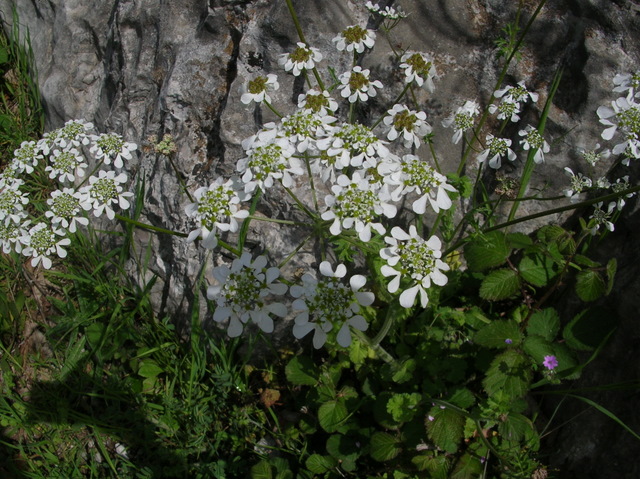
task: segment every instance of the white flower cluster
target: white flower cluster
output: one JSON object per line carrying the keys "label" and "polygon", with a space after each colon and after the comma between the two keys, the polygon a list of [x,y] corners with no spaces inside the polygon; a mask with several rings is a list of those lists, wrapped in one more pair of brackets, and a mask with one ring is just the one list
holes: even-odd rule
{"label": "white flower cluster", "polygon": [[[242,141],[243,155],[236,164],[237,177],[216,179],[210,186],[198,188],[186,208],[187,215],[194,223],[187,240],[201,239],[203,248],[213,249],[220,243],[220,234],[237,232],[250,215],[242,203],[276,188],[286,188],[291,195],[301,184],[323,185],[315,189],[328,191],[323,202],[316,199],[313,205],[300,205],[318,225],[325,221],[330,235],[356,238],[368,244],[376,234],[393,247],[382,248],[379,255],[386,260],[385,276],[394,276],[387,288],[393,293],[399,290],[400,277],[409,290],[401,295],[403,307],[412,308],[419,290],[421,305],[427,305],[427,291],[431,284],[446,284],[446,264],[440,260],[440,242],[435,236],[424,242],[414,230],[410,230],[415,241],[423,241],[427,247],[417,246],[411,260],[421,261],[420,269],[410,271],[397,257],[399,246],[406,238],[397,232],[387,233],[386,220],[395,217],[408,197],[416,214],[439,213],[452,207],[451,195],[457,191],[418,151],[432,132],[425,112],[415,110],[404,104],[394,104],[374,127],[344,118],[348,114],[340,111],[342,103],[348,111],[376,96],[384,86],[355,61],[349,70],[335,76],[337,83],[332,93],[323,88],[317,73],[307,75],[322,59],[320,52],[309,44],[299,42],[292,52],[280,55],[280,65],[295,76],[304,74],[310,89],[298,96],[297,110],[263,126],[258,132]],[[363,331],[368,327],[360,308],[373,304],[374,293],[359,291],[365,284],[365,276],[353,275],[346,284],[347,267],[341,263],[334,269],[328,261],[320,264],[319,276],[306,273],[290,289],[296,316],[293,334],[300,339],[313,331],[313,344],[318,349],[330,338],[343,347],[351,343],[351,329]],[[238,252],[241,256],[229,266],[219,266],[214,269],[215,284],[208,289],[208,297],[215,302],[214,320],[227,322],[230,336],[240,335],[246,323],[253,322],[265,333],[274,329],[273,318],[286,315],[284,301],[278,298],[288,289],[279,282],[280,270],[267,267],[264,255],[253,259],[247,252]],[[430,54],[410,51],[402,55],[400,66],[407,88],[414,86],[433,91],[436,71]],[[358,25],[348,27],[333,39],[336,48],[356,56],[374,46],[376,33]],[[268,107],[276,113],[270,96],[279,86],[278,78],[271,73],[251,79],[241,99],[244,104],[269,102]],[[398,12],[372,5],[368,6],[371,12],[392,20]],[[477,115],[478,105],[468,101],[462,114]]]}
{"label": "white flower cluster", "polygon": [[[129,198],[134,194],[123,190],[128,179],[125,173],[101,169],[105,165],[112,165],[117,169],[123,168],[125,160],[130,160],[137,146],[122,139],[120,135],[114,133],[95,135],[93,124],[82,120],[71,120],[59,129],[46,133],[40,141],[25,141],[15,150],[13,159],[0,175],[0,239],[4,253],[16,252],[32,258],[31,263],[34,267],[41,264],[48,270],[52,265],[51,256],[66,257],[64,246],[71,244],[67,234],[76,232],[79,225],[89,225],[88,212],[99,218],[104,213],[110,220],[115,217],[115,206],[126,210],[130,205]],[[29,179],[42,173],[56,183],[45,202],[48,207],[44,212],[32,205],[29,194],[32,189]],[[93,174],[86,178],[86,171],[90,164],[94,169]]]}

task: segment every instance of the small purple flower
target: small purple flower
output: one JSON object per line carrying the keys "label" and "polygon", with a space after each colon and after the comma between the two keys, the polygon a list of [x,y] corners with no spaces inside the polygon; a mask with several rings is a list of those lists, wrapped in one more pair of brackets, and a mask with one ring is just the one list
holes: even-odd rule
{"label": "small purple flower", "polygon": [[509,345],[513,343],[512,339],[508,338],[503,341],[507,344],[509,344]]}
{"label": "small purple flower", "polygon": [[544,356],[544,358],[543,365],[549,370],[553,370],[558,366],[558,362],[555,356],[551,355],[546,355],[548,356]]}

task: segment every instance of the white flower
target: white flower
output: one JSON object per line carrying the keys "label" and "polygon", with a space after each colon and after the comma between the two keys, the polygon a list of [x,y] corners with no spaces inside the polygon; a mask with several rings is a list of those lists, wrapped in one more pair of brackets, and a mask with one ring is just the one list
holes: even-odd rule
{"label": "white flower", "polygon": [[420,197],[412,203],[412,210],[418,214],[425,214],[427,201],[436,213],[450,208],[453,204],[446,191],[456,192],[455,188],[447,183],[446,177],[439,173],[426,162],[414,155],[404,155],[401,160],[383,162],[378,167],[378,173],[383,176],[383,182],[394,189],[391,193],[391,199],[396,202],[400,201],[407,194],[414,192]]}
{"label": "white flower", "polygon": [[64,231],[53,228],[45,223],[41,222],[29,229],[27,234],[21,237],[21,241],[25,247],[21,250],[23,255],[32,257],[31,264],[35,268],[41,261],[44,269],[50,269],[52,265],[52,260],[48,257],[55,252],[61,258],[65,258],[68,254],[62,247],[70,244],[70,238],[58,238],[58,236],[64,236]]}
{"label": "white flower", "polygon": [[320,216],[325,220],[334,220],[329,231],[334,235],[338,235],[344,229],[355,229],[361,241],[368,242],[371,238],[371,228],[382,235],[386,230],[382,224],[376,221],[379,216],[383,215],[391,219],[397,214],[397,208],[388,202],[390,198],[387,188],[378,189],[370,183],[368,178],[361,176],[360,172],[356,171],[351,179],[345,175],[338,176],[337,183],[332,188],[333,195],[326,195],[325,200],[328,209]]}
{"label": "white flower", "polygon": [[305,94],[299,94],[297,107],[309,110],[322,116],[335,113],[338,108],[338,104],[326,90],[320,91],[315,89],[311,89]]}
{"label": "white flower", "polygon": [[132,152],[137,149],[137,144],[124,141],[121,135],[114,133],[104,133],[106,134],[94,135],[91,136],[92,144],[89,151],[93,153],[98,160],[102,160],[104,164],[109,165],[113,161],[115,168],[122,168],[124,165],[123,159],[132,160]]}
{"label": "white flower", "polygon": [[209,287],[207,291],[207,298],[216,302],[213,318],[216,322],[229,321],[227,333],[231,337],[237,337],[242,333],[244,324],[251,320],[264,332],[271,333],[274,328],[273,320],[271,314],[281,317],[287,316],[287,307],[281,303],[268,301],[270,296],[286,294],[287,286],[275,281],[280,275],[279,269],[274,267],[267,268],[267,258],[259,255],[252,263],[250,253],[244,252],[240,258],[235,259],[230,267],[224,265],[213,268],[213,276],[218,283]]}
{"label": "white flower", "polygon": [[321,61],[323,57],[319,50],[317,48],[309,47],[301,42],[297,42],[297,48],[291,53],[280,55],[279,64],[283,66],[286,72],[291,71],[294,76],[299,76],[304,69],[311,70],[315,67],[315,64]]}
{"label": "white flower", "polygon": [[89,134],[93,131],[94,127],[92,123],[81,120],[68,120],[63,127],[44,134],[42,139],[38,143],[39,147],[46,156],[52,148],[57,147],[64,149],[71,148],[79,148],[83,145],[87,145],[91,142]]}
{"label": "white flower", "polygon": [[75,148],[71,147],[64,150],[54,149],[49,158],[49,164],[45,168],[45,172],[49,172],[49,178],[53,179],[56,178],[62,182],[66,181],[73,182],[76,176],[83,177],[85,173],[83,169],[88,167],[79,151]]}
{"label": "white flower", "polygon": [[630,96],[635,96],[636,98],[640,98],[640,70],[632,74],[618,74],[613,78],[613,82],[615,86],[613,89],[614,92],[620,92],[625,93]]}
{"label": "white flower", "polygon": [[45,212],[45,216],[51,219],[52,226],[55,227],[61,226],[70,232],[75,233],[77,228],[76,224],[88,225],[88,219],[80,215],[83,210],[81,203],[83,199],[82,194],[70,188],[65,188],[62,190],[56,190],[52,192],[50,197],[47,202],[51,209]]}
{"label": "white flower", "polygon": [[239,190],[241,186],[237,178],[232,178],[224,182],[223,177],[219,177],[208,187],[202,187],[197,189],[194,194],[195,202],[187,205],[185,209],[187,216],[195,220],[197,227],[189,235],[186,241],[191,242],[202,235],[202,246],[207,249],[212,249],[216,247],[218,242],[215,230],[236,232],[239,226],[237,220],[246,218],[249,214],[248,210],[238,210],[239,202],[248,199],[248,195]]}
{"label": "white flower", "polygon": [[510,85],[496,91],[493,95],[497,98],[502,98],[506,102],[515,103],[520,110],[522,103],[526,102],[530,99],[533,103],[537,102],[539,95],[534,92],[530,92],[525,88],[524,81],[520,81],[515,87]]}
{"label": "white flower", "polygon": [[454,113],[442,122],[442,125],[446,128],[453,127],[455,131],[451,141],[455,144],[458,144],[464,132],[470,129],[474,126],[474,119],[479,113],[479,105],[474,101],[466,101],[462,106],[457,109]]}
{"label": "white flower", "polygon": [[420,139],[429,134],[432,130],[431,126],[426,122],[426,115],[423,111],[417,112],[409,109],[407,106],[397,104],[386,113],[390,114],[384,118],[384,124],[391,126],[386,138],[393,141],[402,135],[403,140],[404,148],[411,148],[414,144],[417,149],[421,143]]}
{"label": "white flower", "polygon": [[583,148],[578,148],[578,152],[583,158],[587,163],[593,167],[600,161],[604,159],[608,159],[611,155],[611,151],[607,149],[600,152],[597,151],[601,146],[598,142],[593,150],[587,150]]}
{"label": "white flower", "polygon": [[379,140],[369,127],[359,124],[355,124],[345,123],[334,128],[327,137],[317,141],[317,147],[322,151],[326,151],[330,157],[336,157],[335,168],[340,169],[345,168],[350,166],[359,168],[364,167],[375,168],[379,159],[387,158],[390,154],[383,141]]}
{"label": "white flower", "polygon": [[365,319],[359,314],[361,306],[370,306],[374,300],[374,294],[370,292],[360,292],[359,289],[367,282],[363,275],[354,275],[349,280],[349,287],[341,281],[346,275],[347,270],[344,264],[339,264],[333,272],[329,261],[323,261],[319,267],[320,273],[325,277],[318,280],[308,273],[302,276],[302,285],[293,285],[290,290],[292,296],[297,299],[293,302],[293,309],[302,311],[294,319],[293,334],[298,340],[314,330],[313,344],[316,349],[322,347],[326,341],[328,331],[339,329],[336,338],[339,345],[347,348],[351,343],[351,336],[350,327],[364,332],[369,327]]}
{"label": "white flower", "polygon": [[2,244],[2,250],[5,254],[9,254],[12,250],[18,253],[21,253],[23,245],[21,241],[21,237],[28,235],[26,228],[28,228],[31,220],[26,220],[27,214],[21,211],[18,215],[20,222],[8,221],[0,221],[0,241]]}
{"label": "white flower", "polygon": [[115,214],[112,205],[117,204],[123,209],[128,209],[130,204],[127,198],[132,197],[134,193],[128,192],[123,192],[122,184],[126,183],[128,177],[124,172],[116,176],[114,171],[108,171],[100,170],[98,177],[94,176],[89,177],[89,184],[78,191],[83,195],[81,205],[87,211],[93,209],[94,216],[99,217],[104,211],[110,220],[114,220]]}
{"label": "white flower", "polygon": [[257,103],[261,103],[264,101],[271,104],[271,98],[268,93],[279,89],[279,84],[277,80],[277,76],[274,74],[269,74],[266,76],[259,76],[249,82],[247,88],[248,91],[242,94],[241,98],[241,102],[247,105],[253,101]]}
{"label": "white flower", "polygon": [[433,80],[436,75],[436,70],[434,65],[432,56],[430,54],[410,51],[404,54],[401,58],[400,68],[404,70],[406,84],[407,83],[415,82],[420,87],[424,86],[431,94],[434,90],[434,85]]}
{"label": "white flower", "polygon": [[613,154],[631,153],[628,156],[632,158],[640,158],[640,104],[637,103],[632,96],[619,98],[611,103],[612,107],[600,106],[597,110],[597,114],[600,119],[600,123],[607,127],[601,135],[604,140],[611,140],[618,130],[625,140],[613,147]]}
{"label": "white flower", "polygon": [[524,150],[530,150],[535,151],[534,158],[534,162],[538,164],[544,162],[544,154],[550,152],[550,146],[538,131],[529,124],[525,129],[519,131],[519,135],[524,137],[520,142]]}
{"label": "white flower", "polygon": [[39,160],[43,158],[43,156],[38,145],[35,141],[23,141],[20,147],[14,151],[14,155],[12,167],[13,171],[19,174],[25,173],[29,174],[33,173],[35,165],[36,167]]}
{"label": "white flower", "polygon": [[577,202],[581,193],[587,188],[592,188],[592,182],[590,178],[584,176],[580,173],[576,174],[568,167],[564,167],[565,172],[570,178],[571,186],[563,190],[563,194],[570,199],[571,203]]}
{"label": "white flower", "polygon": [[246,152],[248,156],[237,162],[237,169],[245,186],[245,192],[252,193],[257,187],[264,191],[273,186],[275,180],[280,180],[287,189],[293,185],[293,175],[300,175],[304,174],[300,161],[292,156],[295,154],[295,148],[287,138],[276,138],[272,140],[262,141],[258,138],[252,145],[250,141],[244,143],[250,147]]}
{"label": "white flower", "polygon": [[594,211],[590,217],[589,225],[591,234],[595,235],[601,226],[605,226],[605,228],[611,232],[615,231],[614,230],[614,224],[610,220],[614,212],[613,210],[616,208],[616,202],[611,202],[608,206],[607,211],[602,210],[603,202],[600,202],[594,205]]}
{"label": "white flower", "polygon": [[327,135],[327,130],[332,129],[331,125],[337,119],[328,115],[321,115],[306,109],[301,109],[288,116],[284,117],[280,122],[278,135],[285,136],[295,145],[298,152],[302,153],[310,149],[315,150],[316,148],[315,143],[316,139]]}
{"label": "white flower", "polygon": [[376,88],[383,88],[382,83],[378,80],[371,82],[369,79],[370,70],[366,69],[364,70],[359,66],[355,66],[352,70],[342,74],[339,79],[341,84],[337,87],[341,92],[341,96],[348,99],[351,104],[358,100],[365,102],[371,97],[375,97],[377,94]]}
{"label": "white flower", "polygon": [[[617,179],[616,182],[610,185],[611,189],[616,193],[619,193],[628,189],[632,186],[629,181],[629,177],[630,176],[626,175]],[[620,197],[619,197],[616,203],[616,207],[620,212],[626,203],[624,200],[633,197],[637,193],[633,192]]]}
{"label": "white flower", "polygon": [[497,104],[499,105],[491,104],[489,107],[489,112],[494,115],[497,111],[497,119],[504,120],[508,119],[512,122],[518,122],[520,119],[519,112],[520,114],[520,107],[518,103],[511,102],[503,100]]}
{"label": "white flower", "polygon": [[399,8],[395,9],[387,5],[383,10],[378,4],[374,4],[370,1],[366,1],[365,7],[373,14],[376,14],[390,20],[399,20],[407,17],[409,15],[404,12]]}
{"label": "white flower", "polygon": [[489,157],[489,167],[496,169],[500,168],[501,164],[501,157],[506,155],[509,161],[515,161],[516,155],[514,151],[510,148],[512,142],[510,139],[493,137],[495,136],[488,134],[486,138],[486,149],[484,150],[478,155],[477,160],[482,163]]}
{"label": "white flower", "polygon": [[24,208],[29,202],[28,194],[20,191],[20,187],[24,185],[24,181],[20,179],[15,179],[11,178],[9,181],[4,181],[0,191],[0,222],[4,222],[11,221],[15,223],[19,223],[22,220]]}
{"label": "white flower", "polygon": [[362,53],[365,49],[365,47],[372,48],[374,47],[376,37],[375,32],[363,28],[357,25],[349,26],[338,35],[331,40],[336,46],[339,51],[344,51],[345,49],[349,52],[355,51],[358,53]]}
{"label": "white flower", "polygon": [[420,293],[420,304],[424,309],[428,303],[427,291],[431,286],[432,282],[439,286],[445,285],[449,279],[442,271],[449,271],[449,266],[441,260],[441,242],[436,236],[432,236],[426,241],[418,235],[415,225],[411,225],[408,234],[399,227],[394,227],[391,231],[392,237],[385,237],[385,241],[391,246],[380,250],[380,256],[388,262],[382,266],[381,273],[386,277],[393,277],[388,286],[389,293],[394,293],[399,290],[401,278],[405,277],[411,285],[408,289],[404,289],[400,296],[400,305],[406,308],[413,307],[417,294]]}

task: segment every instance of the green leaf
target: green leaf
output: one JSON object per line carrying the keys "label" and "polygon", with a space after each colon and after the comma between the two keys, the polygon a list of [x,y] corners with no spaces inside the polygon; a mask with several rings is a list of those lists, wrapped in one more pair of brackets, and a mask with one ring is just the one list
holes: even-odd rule
{"label": "green leaf", "polygon": [[412,458],[412,462],[419,471],[427,471],[429,474],[428,478],[435,479],[445,479],[448,477],[449,463],[448,458],[444,455],[433,456],[432,454],[425,454],[423,455],[419,455]]}
{"label": "green leaf", "polygon": [[508,441],[518,443],[525,440],[529,443],[537,443],[539,440],[532,423],[530,419],[521,414],[515,413],[509,413],[503,421],[499,422],[498,427],[498,431],[501,437],[502,438]]}
{"label": "green leaf", "polygon": [[593,270],[583,270],[578,273],[576,279],[576,292],[580,299],[586,302],[594,301],[602,296],[606,292],[607,286],[604,280],[600,274]]}
{"label": "green leaf", "polygon": [[553,308],[547,308],[545,309],[536,311],[531,317],[527,326],[527,333],[531,335],[538,335],[549,341],[554,340],[560,328],[560,320],[557,311]]}
{"label": "green leaf", "polygon": [[483,299],[492,300],[501,300],[506,299],[516,294],[520,288],[520,280],[516,272],[510,269],[499,269],[488,274],[482,282],[479,293]]}
{"label": "green leaf", "polygon": [[528,235],[521,233],[509,233],[507,236],[508,245],[515,249],[520,249],[528,247],[533,245],[533,241]]}
{"label": "green leaf", "polygon": [[541,254],[531,254],[523,257],[518,267],[519,272],[522,278],[529,283],[535,286],[542,287],[548,284],[549,280],[556,275],[556,263],[550,258]]}
{"label": "green leaf", "polygon": [[478,458],[466,453],[460,459],[456,464],[449,479],[476,479],[481,476],[483,469],[482,464]]}
{"label": "green leaf", "polygon": [[499,266],[505,262],[509,256],[511,250],[507,244],[505,233],[498,231],[494,231],[482,236],[467,244],[464,249],[464,254],[467,261],[468,268],[472,271],[480,272],[493,267]]}
{"label": "green leaf", "polygon": [[565,328],[563,332],[563,336],[566,341],[567,345],[576,350],[590,351],[598,347],[603,338],[607,336],[617,325],[618,317],[614,314],[610,310],[598,307],[585,310],[574,317]]}
{"label": "green leaf", "polygon": [[466,409],[472,406],[475,402],[475,397],[469,389],[465,388],[457,388],[453,394],[449,397],[448,402],[461,408]]}
{"label": "green leaf", "polygon": [[330,456],[324,456],[317,454],[312,454],[305,462],[306,467],[312,472],[317,474],[321,474],[329,471],[336,467],[338,463],[336,459]]}
{"label": "green leaf", "polygon": [[400,442],[397,438],[387,433],[377,431],[371,436],[370,453],[371,457],[375,460],[381,462],[387,461],[393,459],[398,456],[401,451]]}
{"label": "green leaf", "polygon": [[[474,337],[474,342],[482,346],[492,348],[504,348],[509,346],[509,344],[516,344],[520,343],[522,339],[522,335],[516,322],[511,320],[494,320],[493,322],[479,330]],[[510,343],[504,342],[508,340],[512,341]]]}
{"label": "green leaf", "polygon": [[383,391],[378,396],[373,406],[373,416],[376,422],[386,429],[397,429],[401,424],[394,420],[393,416],[387,411],[387,403],[393,395],[391,392]]}
{"label": "green leaf", "polygon": [[576,264],[590,268],[597,268],[601,265],[600,264],[583,255],[579,254],[577,254],[573,256],[573,260]]}
{"label": "green leaf", "polygon": [[557,246],[560,252],[571,254],[575,252],[576,244],[571,232],[569,232],[561,227],[556,225],[548,225],[538,229],[537,236],[540,241],[546,244],[555,243]]}
{"label": "green leaf", "polygon": [[434,442],[436,446],[450,453],[456,453],[458,446],[463,437],[465,418],[455,410],[448,408],[442,409],[438,406],[434,406],[430,412],[430,416],[426,421],[427,431],[430,439]]}
{"label": "green leaf", "polygon": [[605,295],[609,295],[613,289],[615,277],[617,269],[617,261],[615,258],[611,258],[608,262],[606,266],[607,284]]}
{"label": "green leaf", "polygon": [[305,356],[296,356],[288,362],[285,368],[285,373],[288,381],[297,385],[307,385],[312,386],[317,384],[319,375],[319,372],[317,367],[309,357]]}
{"label": "green leaf", "polygon": [[266,460],[262,460],[258,462],[258,463],[251,467],[251,479],[272,479],[272,472],[270,464]]}
{"label": "green leaf", "polygon": [[524,340],[523,347],[524,351],[532,357],[537,364],[542,364],[545,356],[554,354],[553,347],[549,341],[541,336],[537,335],[530,335]]}
{"label": "green leaf", "polygon": [[524,396],[528,390],[528,387],[531,380],[532,374],[528,359],[521,353],[513,349],[508,349],[497,356],[492,362],[486,374],[483,385],[488,394],[492,396],[502,392],[514,399]]}
{"label": "green leaf", "polygon": [[406,422],[411,421],[417,412],[417,407],[421,400],[422,396],[418,393],[398,393],[400,394],[395,394],[388,400],[386,408],[395,421],[403,423]]}
{"label": "green leaf", "polygon": [[318,417],[320,425],[326,432],[335,432],[347,417],[348,413],[347,409],[342,400],[332,400],[321,405],[318,412]]}
{"label": "green leaf", "polygon": [[360,456],[360,450],[353,438],[340,434],[333,434],[327,439],[326,448],[327,452],[334,458],[341,462],[343,468],[345,467],[345,463],[351,463],[355,464],[355,460]]}
{"label": "green leaf", "polygon": [[146,359],[141,362],[138,370],[138,374],[142,377],[147,378],[154,378],[165,371],[154,361],[150,359]]}

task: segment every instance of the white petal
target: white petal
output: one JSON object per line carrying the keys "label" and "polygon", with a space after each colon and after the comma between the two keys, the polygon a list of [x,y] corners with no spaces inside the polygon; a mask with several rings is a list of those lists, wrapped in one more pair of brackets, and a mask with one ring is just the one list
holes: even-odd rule
{"label": "white petal", "polygon": [[243,330],[243,326],[239,319],[235,316],[232,316],[230,319],[228,328],[227,333],[229,337],[237,337],[241,335]]}
{"label": "white petal", "polygon": [[400,296],[400,305],[405,308],[409,308],[413,307],[417,293],[418,293],[419,287],[420,286],[416,285],[402,292]]}
{"label": "white petal", "polygon": [[362,287],[366,282],[366,278],[362,275],[355,275],[350,278],[350,284],[352,291],[356,291]]}
{"label": "white petal", "polygon": [[347,323],[344,323],[337,335],[337,341],[339,345],[343,347],[347,347],[350,346],[351,342],[351,333],[350,331]]}

